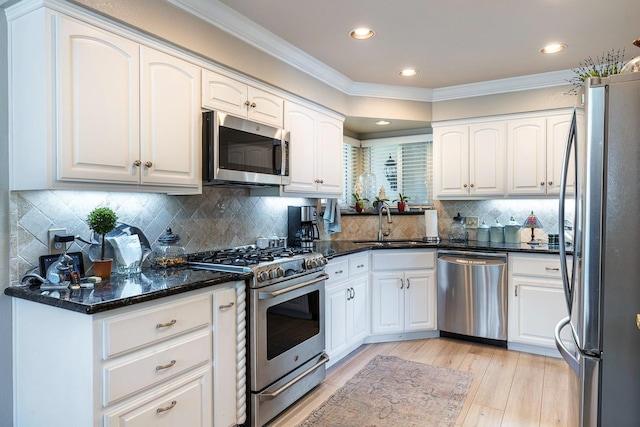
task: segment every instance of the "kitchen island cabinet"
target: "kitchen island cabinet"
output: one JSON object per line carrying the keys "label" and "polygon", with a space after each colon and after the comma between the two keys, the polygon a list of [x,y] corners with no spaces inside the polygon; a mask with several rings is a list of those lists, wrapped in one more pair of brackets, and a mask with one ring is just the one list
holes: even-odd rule
{"label": "kitchen island cabinet", "polygon": [[414,337],[437,336],[436,327],[436,312],[437,306],[435,260],[436,250],[382,250],[373,252],[371,256],[372,271],[371,276],[371,286],[372,340],[383,340],[394,337],[403,338],[413,333],[422,333]]}
{"label": "kitchen island cabinet", "polygon": [[243,422],[245,410],[244,381],[244,282],[232,282],[212,287],[90,315],[18,298],[13,299],[15,344],[15,425],[113,426],[118,425],[174,425],[231,426]]}

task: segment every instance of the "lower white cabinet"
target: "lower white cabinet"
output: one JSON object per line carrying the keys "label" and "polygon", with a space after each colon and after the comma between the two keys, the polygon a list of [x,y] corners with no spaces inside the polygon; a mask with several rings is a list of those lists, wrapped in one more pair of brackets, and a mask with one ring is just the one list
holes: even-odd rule
{"label": "lower white cabinet", "polygon": [[435,267],[435,250],[380,250],[372,252],[372,265],[371,286],[372,334],[382,334],[436,330],[437,289]]}
{"label": "lower white cabinet", "polygon": [[527,254],[517,255],[509,254],[509,290],[508,313],[508,347],[511,349],[549,355],[560,356],[556,349],[554,335],[555,327],[560,320],[567,316],[567,312],[560,270],[560,260],[558,255],[549,255]]}
{"label": "lower white cabinet", "polygon": [[13,299],[14,333],[15,425],[35,426],[46,425],[62,425],[66,427],[111,426],[212,426],[233,426],[243,423],[246,411],[244,369],[244,282],[229,283],[91,315],[76,312],[17,298]]}
{"label": "lower white cabinet", "polygon": [[329,364],[333,364],[362,344],[369,333],[368,326],[368,287],[369,255],[368,253],[347,257],[341,257],[330,261],[326,268],[329,278],[326,285],[326,301],[325,305],[326,321],[326,351],[330,358]]}

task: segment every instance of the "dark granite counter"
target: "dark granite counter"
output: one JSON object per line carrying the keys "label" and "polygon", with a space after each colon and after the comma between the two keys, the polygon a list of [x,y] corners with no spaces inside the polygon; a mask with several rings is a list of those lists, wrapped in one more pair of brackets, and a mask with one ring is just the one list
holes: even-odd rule
{"label": "dark granite counter", "polygon": [[110,280],[103,281],[92,288],[83,288],[76,290],[69,289],[42,291],[39,285],[23,286],[12,286],[5,288],[4,294],[11,296],[83,313],[92,314],[153,300],[194,290],[240,280],[245,280],[252,277],[252,273],[240,274],[183,268],[181,269],[153,270],[143,270],[141,276],[134,278],[120,278],[115,276]]}
{"label": "dark granite counter", "polygon": [[[413,240],[409,239],[397,240],[387,240],[381,244],[373,241],[367,242],[349,241],[345,240],[325,241],[320,240],[314,243],[314,250],[321,253],[326,257],[330,259],[336,257],[370,250],[389,249],[440,249],[470,251],[491,252],[509,252],[528,253],[551,254],[559,254],[559,247],[544,244],[533,246],[526,243],[515,244],[469,241],[465,243],[455,243],[444,240],[439,243],[431,243],[423,242],[420,237]],[[571,253],[573,248],[568,248],[566,252]]]}

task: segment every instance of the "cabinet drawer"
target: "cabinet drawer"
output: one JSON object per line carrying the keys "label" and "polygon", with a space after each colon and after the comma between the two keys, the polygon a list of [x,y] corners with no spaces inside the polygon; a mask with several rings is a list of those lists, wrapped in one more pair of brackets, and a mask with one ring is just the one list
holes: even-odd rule
{"label": "cabinet drawer", "polygon": [[435,251],[397,250],[379,250],[372,253],[372,268],[375,270],[393,270],[416,269],[433,269],[435,266]]}
{"label": "cabinet drawer", "polygon": [[[558,256],[530,256],[511,256],[511,274],[516,275],[520,275],[535,276],[561,279],[560,260]],[[571,271],[571,266],[569,265],[569,271]]]}
{"label": "cabinet drawer", "polygon": [[105,406],[121,398],[159,382],[175,376],[201,364],[210,362],[212,345],[210,335],[207,331],[190,339],[178,342],[170,346],[165,347],[158,351],[151,352],[129,360],[120,364],[104,368],[104,402]]}
{"label": "cabinet drawer", "polygon": [[138,348],[151,344],[157,341],[172,337],[192,329],[210,324],[212,313],[211,300],[209,296],[204,296],[197,299],[192,299],[182,302],[167,304],[136,312],[107,319],[103,323],[104,345],[104,359]]}
{"label": "cabinet drawer", "polygon": [[355,276],[369,272],[369,260],[368,256],[361,256],[349,260],[349,277]]}
{"label": "cabinet drawer", "polygon": [[348,277],[349,273],[349,260],[334,261],[332,260],[326,267],[325,272],[329,275],[329,279],[327,280],[327,284],[335,282]]}
{"label": "cabinet drawer", "polygon": [[208,400],[210,395],[211,381],[211,368],[195,378],[177,383],[166,392],[162,392],[160,396],[155,395],[150,398],[138,401],[114,413],[105,414],[104,421],[105,427],[118,427],[125,426],[129,427],[166,426],[211,426],[211,415]]}

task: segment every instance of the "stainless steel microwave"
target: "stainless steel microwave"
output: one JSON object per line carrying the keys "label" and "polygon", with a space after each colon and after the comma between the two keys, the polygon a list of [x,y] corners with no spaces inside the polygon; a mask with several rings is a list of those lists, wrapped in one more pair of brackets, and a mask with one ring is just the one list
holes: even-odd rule
{"label": "stainless steel microwave", "polygon": [[283,129],[277,128],[248,120],[217,111],[208,111],[203,113],[203,184],[236,184],[252,186],[277,185],[284,185],[289,184],[289,144]]}

